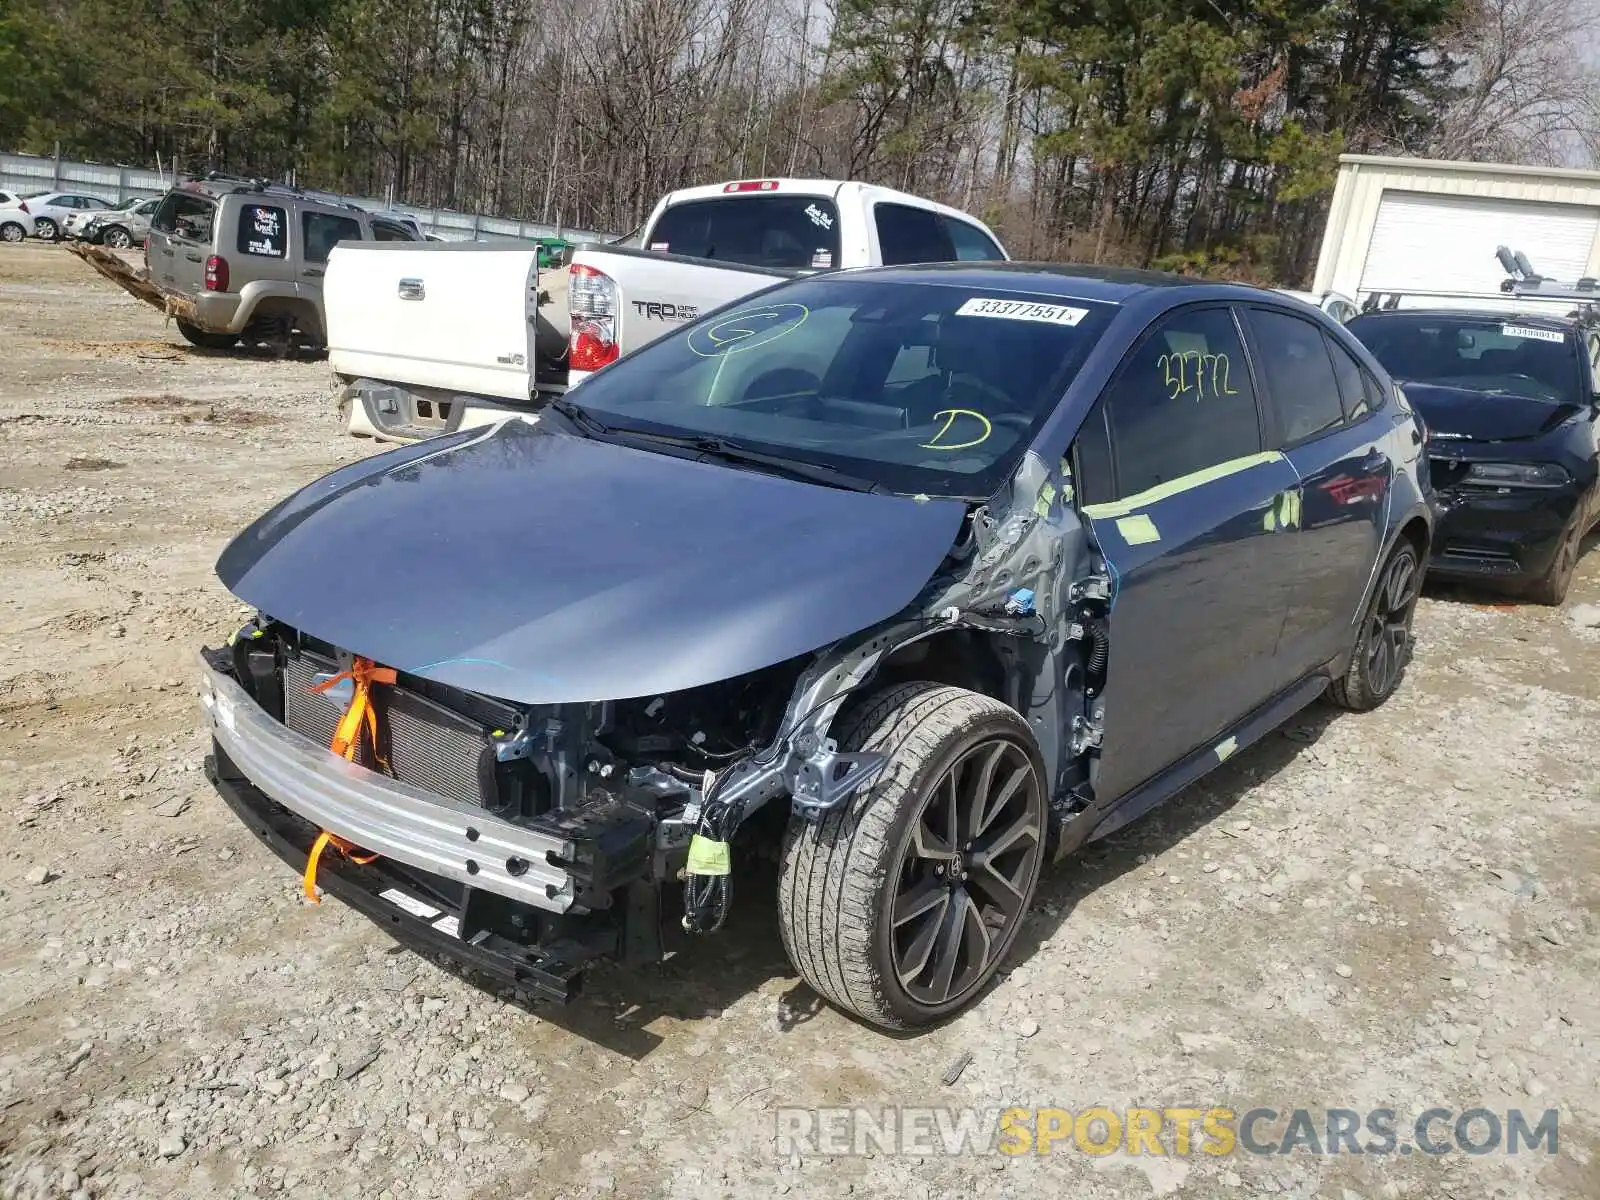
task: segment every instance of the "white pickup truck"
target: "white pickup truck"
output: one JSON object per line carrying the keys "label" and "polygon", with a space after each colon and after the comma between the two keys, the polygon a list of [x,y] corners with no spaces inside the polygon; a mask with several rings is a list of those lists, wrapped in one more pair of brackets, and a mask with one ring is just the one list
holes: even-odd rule
{"label": "white pickup truck", "polygon": [[727,182],[671,192],[658,203],[633,246],[585,243],[571,250],[565,269],[539,269],[535,249],[515,244],[350,243],[335,249],[323,284],[330,363],[342,383],[342,416],[350,433],[403,442],[497,420],[509,412],[532,416],[542,395],[559,394],[611,362],[687,321],[796,275],[860,266],[971,260],[1004,260],[1009,257],[992,230],[968,214],[923,198],[863,183],[822,180],[770,179]]}

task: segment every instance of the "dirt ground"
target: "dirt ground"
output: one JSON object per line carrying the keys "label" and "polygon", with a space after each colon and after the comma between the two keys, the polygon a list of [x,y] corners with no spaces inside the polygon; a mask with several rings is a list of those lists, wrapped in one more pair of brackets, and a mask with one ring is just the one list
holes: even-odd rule
{"label": "dirt ground", "polygon": [[[1520,607],[1468,592],[1429,596],[1419,608],[1419,654],[1395,700],[1366,717],[1315,707],[1156,813],[1050,873],[1008,975],[971,1014],[920,1038],[890,1039],[821,1006],[784,963],[770,894],[743,890],[733,925],[648,973],[598,972],[584,1000],[557,1011],[514,1005],[407,951],[338,903],[303,906],[295,878],[248,834],[203,783],[194,655],[240,617],[211,568],[226,540],[274,500],[373,447],[338,431],[327,364],[200,352],[57,246],[0,247],[0,1195],[437,1197],[1016,1196],[1578,1197],[1600,1195],[1600,611],[1600,552],[1590,550],[1565,610]],[[1276,1144],[1292,1109],[1395,1109],[1401,1143],[1425,1109],[1462,1113],[1559,1110],[1558,1152],[1265,1154],[1089,1153],[1069,1137],[1046,1155],[786,1146],[776,1138],[780,1107],[897,1105],[992,1113],[1003,1106],[1276,1109],[1255,1139]]]}

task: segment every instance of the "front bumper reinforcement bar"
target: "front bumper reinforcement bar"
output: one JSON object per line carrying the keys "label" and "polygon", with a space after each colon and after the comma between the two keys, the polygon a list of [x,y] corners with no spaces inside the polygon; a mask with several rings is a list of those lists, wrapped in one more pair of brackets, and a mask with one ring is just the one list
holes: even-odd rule
{"label": "front bumper reinforcement bar", "polygon": [[578,888],[566,865],[575,861],[573,841],[512,823],[349,762],[275,720],[237,682],[202,659],[201,700],[216,744],[254,789],[316,827],[335,834],[362,849],[422,871],[551,912],[566,913],[573,905]]}

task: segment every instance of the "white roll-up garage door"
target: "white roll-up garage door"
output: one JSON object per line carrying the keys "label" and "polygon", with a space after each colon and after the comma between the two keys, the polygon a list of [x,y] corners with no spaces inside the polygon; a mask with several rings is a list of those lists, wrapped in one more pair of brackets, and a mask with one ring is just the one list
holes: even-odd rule
{"label": "white roll-up garage door", "polygon": [[1499,285],[1506,275],[1494,255],[1499,245],[1524,253],[1537,271],[1548,278],[1570,281],[1585,275],[1600,226],[1600,209],[1476,196],[1446,195],[1384,190],[1361,275],[1360,292],[1398,292],[1414,295],[1501,295]]}

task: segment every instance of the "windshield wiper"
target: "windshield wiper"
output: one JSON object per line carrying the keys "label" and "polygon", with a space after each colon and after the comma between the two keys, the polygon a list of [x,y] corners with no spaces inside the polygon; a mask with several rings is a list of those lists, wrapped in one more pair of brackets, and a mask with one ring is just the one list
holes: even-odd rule
{"label": "windshield wiper", "polygon": [[613,426],[611,432],[645,440],[697,450],[704,455],[723,462],[765,467],[775,473],[803,481],[867,492],[883,492],[887,490],[878,482],[824,465],[796,460],[785,456],[758,451],[709,435],[674,435]]}
{"label": "windshield wiper", "polygon": [[612,432],[611,427],[601,421],[586,410],[568,400],[563,395],[548,400],[546,407],[557,412],[580,429],[602,434]]}

